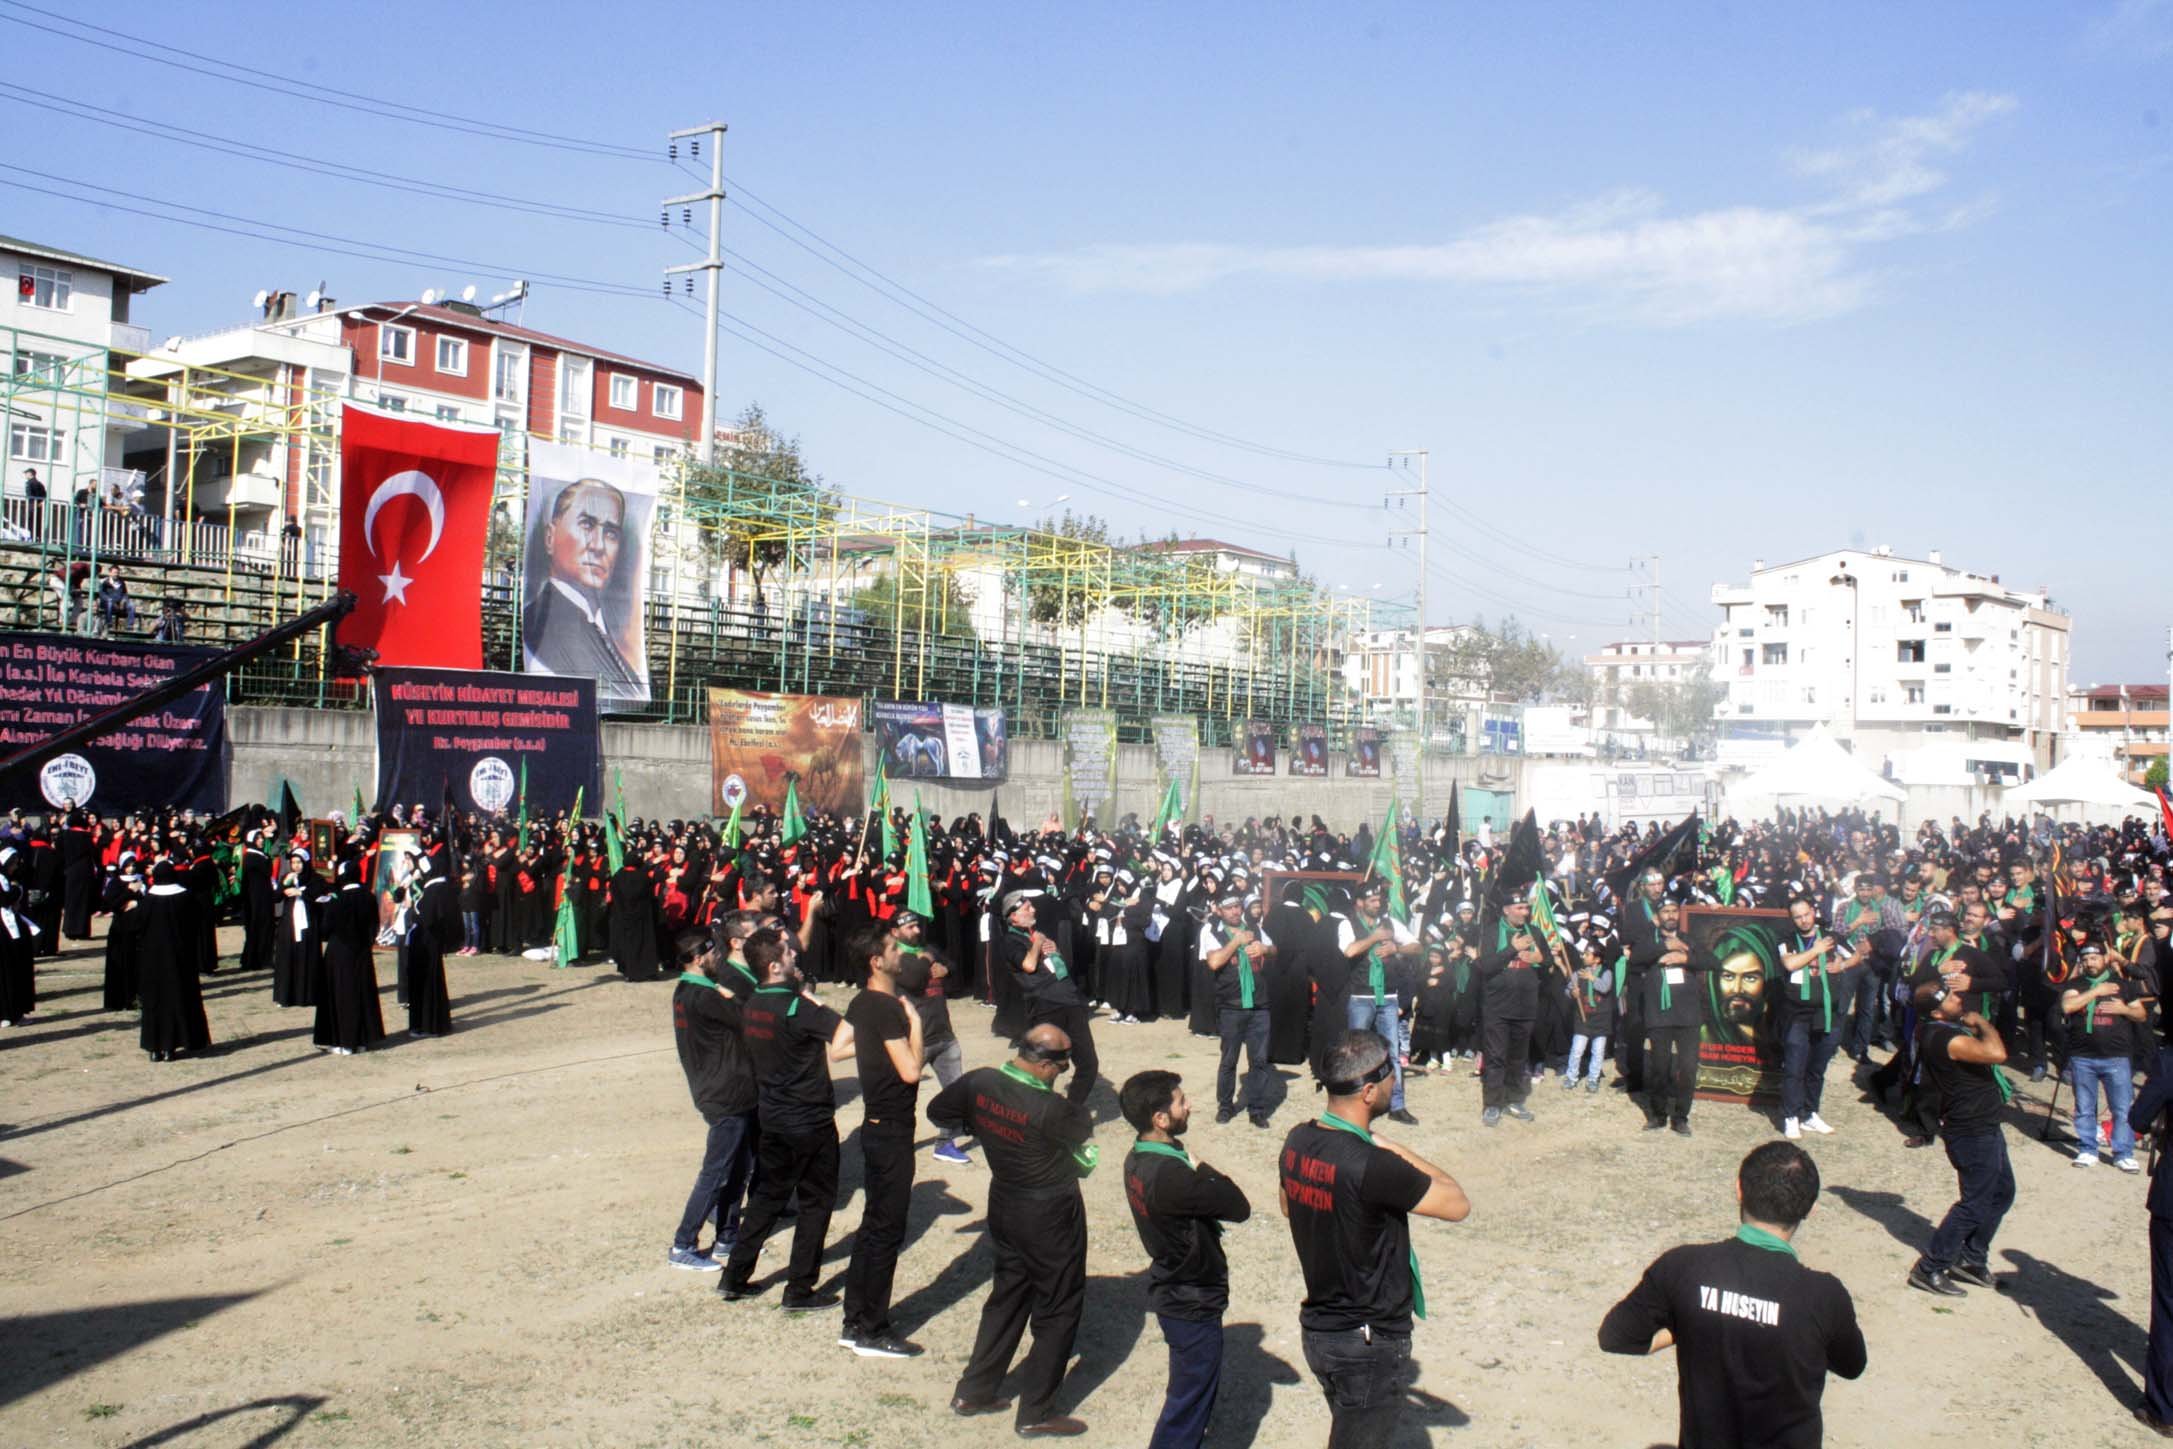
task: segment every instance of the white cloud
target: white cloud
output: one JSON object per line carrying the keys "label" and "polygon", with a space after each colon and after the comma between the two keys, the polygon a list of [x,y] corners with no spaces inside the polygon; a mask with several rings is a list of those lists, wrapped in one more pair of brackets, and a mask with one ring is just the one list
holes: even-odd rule
{"label": "white cloud", "polygon": [[1805,322],[1854,310],[1870,299],[1875,281],[1868,250],[1898,238],[1962,226],[1984,213],[1982,203],[1945,207],[1933,216],[1911,209],[1949,184],[1938,164],[1962,151],[1978,128],[2015,108],[2011,97],[1971,92],[1948,97],[1935,113],[1882,121],[1866,114],[1846,118],[1853,140],[1835,148],[1795,153],[1795,170],[1826,188],[1821,199],[1787,209],[1746,204],[1671,214],[1661,196],[1639,188],[1610,192],[1553,213],[1501,217],[1441,243],[1259,246],[1200,243],[1100,244],[1058,253],[986,257],[984,265],[1080,292],[1184,293],[1241,277],[1333,283],[1405,281],[1522,291],[1566,308],[1655,326],[1716,320]]}

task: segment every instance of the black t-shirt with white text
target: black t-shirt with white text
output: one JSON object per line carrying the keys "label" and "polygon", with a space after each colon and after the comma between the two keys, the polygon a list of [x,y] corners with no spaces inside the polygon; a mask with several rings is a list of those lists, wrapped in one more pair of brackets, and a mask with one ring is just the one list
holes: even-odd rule
{"label": "black t-shirt with white text", "polygon": [[755,1068],[758,1094],[758,1120],[762,1130],[790,1136],[834,1127],[835,1099],[826,1053],[841,1021],[837,1013],[784,986],[763,986],[752,993],[742,1011],[743,1035]]}
{"label": "black t-shirt with white text", "polygon": [[845,1019],[853,1028],[857,1069],[867,1119],[911,1124],[916,1108],[919,1078],[910,1083],[902,1081],[885,1043],[909,1040],[910,1026],[904,1007],[897,997],[866,989],[854,997],[846,1009]]}
{"label": "black t-shirt with white text", "polygon": [[1603,1351],[1643,1355],[1662,1328],[1672,1333],[1678,1374],[1679,1442],[1682,1449],[1811,1449],[1822,1442],[1821,1397],[1828,1372],[1854,1380],[1866,1367],[1867,1352],[1848,1292],[1835,1276],[1805,1268],[1792,1254],[1734,1239],[1674,1248],[1651,1263],[1636,1288],[1607,1314],[1597,1335]]}

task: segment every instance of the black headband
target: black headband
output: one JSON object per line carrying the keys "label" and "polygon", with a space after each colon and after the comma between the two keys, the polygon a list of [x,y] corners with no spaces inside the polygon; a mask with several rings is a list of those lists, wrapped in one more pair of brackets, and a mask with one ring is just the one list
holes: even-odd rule
{"label": "black headband", "polygon": [[1062,1048],[1042,1048],[1029,1043],[1022,1043],[1018,1051],[1019,1056],[1028,1062],[1040,1064],[1059,1062],[1068,1062],[1073,1049],[1068,1045]]}
{"label": "black headband", "polygon": [[1394,1071],[1394,1055],[1387,1056],[1370,1072],[1354,1083],[1324,1079],[1317,1080],[1316,1087],[1325,1091],[1332,1096],[1352,1096],[1367,1086],[1390,1078]]}

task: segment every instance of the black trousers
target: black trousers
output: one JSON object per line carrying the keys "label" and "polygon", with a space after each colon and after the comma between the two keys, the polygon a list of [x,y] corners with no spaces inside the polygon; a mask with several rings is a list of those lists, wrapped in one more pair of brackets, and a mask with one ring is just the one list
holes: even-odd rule
{"label": "black trousers", "polygon": [[1342,1332],[1301,1331],[1301,1341],[1307,1362],[1320,1385],[1332,1415],[1328,1449],[1384,1449],[1392,1442],[1413,1373],[1409,1333],[1394,1334],[1355,1330]]}
{"label": "black trousers", "polygon": [[1503,1020],[1491,1014],[1484,1019],[1482,1035],[1483,1067],[1482,1078],[1483,1106],[1496,1109],[1527,1098],[1530,1086],[1529,1051],[1533,1022],[1529,1020]]}
{"label": "black trousers", "polygon": [[2173,1219],[2152,1215],[2149,1220],[2148,1238],[2151,1255],[2151,1300],[2144,1384],[2144,1403],[2161,1422],[2173,1422]]}
{"label": "black trousers", "polygon": [[847,1269],[844,1292],[844,1328],[846,1335],[874,1338],[890,1334],[889,1314],[897,1259],[904,1240],[914,1175],[913,1118],[867,1119],[860,1134],[864,1163],[864,1209]]}
{"label": "black trousers", "polygon": [[764,1242],[790,1200],[795,1202],[797,1216],[786,1280],[787,1297],[810,1295],[816,1283],[839,1178],[839,1144],[833,1124],[814,1132],[790,1135],[769,1129],[762,1132],[758,1152],[758,1172],[720,1288],[745,1286],[750,1280]]}
{"label": "black trousers", "polygon": [[1695,1093],[1697,1077],[1699,1027],[1693,1026],[1651,1026],[1646,1028],[1646,1074],[1645,1109],[1649,1118],[1664,1118],[1679,1122],[1688,1119]]}
{"label": "black trousers", "polygon": [[1064,1096],[1075,1105],[1085,1105],[1098,1076],[1098,1058],[1093,1041],[1089,1014],[1084,1006],[1048,1006],[1030,1004],[1027,1029],[1044,1024],[1052,1024],[1064,1031],[1071,1042],[1073,1069]]}
{"label": "black trousers", "polygon": [[1086,1281],[1086,1222],[1083,1200],[1076,1188],[1054,1197],[1021,1197],[998,1184],[990,1188],[987,1217],[994,1268],[989,1298],[984,1305],[972,1354],[955,1390],[955,1396],[975,1400],[994,1398],[1030,1319],[1034,1344],[1020,1368],[1016,1423],[1022,1427],[1051,1417],[1081,1321]]}
{"label": "black trousers", "polygon": [[1637,989],[1633,984],[1622,994],[1616,1026],[1616,1037],[1619,1053],[1619,1070],[1624,1087],[1635,1097],[1645,1091],[1645,1032],[1641,1005],[1636,999]]}
{"label": "black trousers", "polygon": [[[1224,1006],[1217,1011],[1220,1048],[1216,1086],[1218,1112],[1236,1112],[1241,1104],[1246,1112],[1255,1117],[1266,1116],[1268,1109],[1270,1015],[1265,1008],[1246,1009]],[[1237,1064],[1241,1047],[1247,1057],[1243,1103],[1239,1103]]]}

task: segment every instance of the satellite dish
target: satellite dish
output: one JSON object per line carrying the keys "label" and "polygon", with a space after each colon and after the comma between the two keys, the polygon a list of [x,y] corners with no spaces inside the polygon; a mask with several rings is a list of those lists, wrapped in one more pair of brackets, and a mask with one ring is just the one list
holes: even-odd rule
{"label": "satellite dish", "polygon": [[425,289],[421,294],[421,302],[425,305],[434,305],[442,294],[435,289]]}
{"label": "satellite dish", "polygon": [[477,295],[477,289],[475,285],[469,284],[462,289],[461,298],[464,302],[472,303]]}
{"label": "satellite dish", "polygon": [[269,290],[260,289],[254,294],[253,305],[259,309],[264,308],[271,295]]}
{"label": "satellite dish", "polygon": [[168,338],[163,345],[166,351],[177,351],[181,344],[182,340],[181,336],[177,334]]}
{"label": "satellite dish", "polygon": [[314,310],[321,306],[323,299],[322,290],[312,290],[305,299],[307,305]]}

